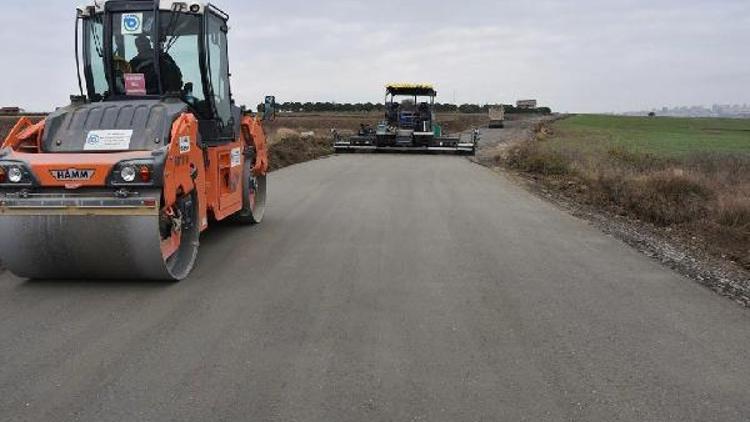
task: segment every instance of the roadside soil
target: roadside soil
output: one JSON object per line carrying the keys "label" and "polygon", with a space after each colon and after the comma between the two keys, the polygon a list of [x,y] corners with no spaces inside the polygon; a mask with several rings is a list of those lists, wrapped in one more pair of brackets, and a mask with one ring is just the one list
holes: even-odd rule
{"label": "roadside soil", "polygon": [[269,152],[270,170],[272,171],[293,165],[325,157],[334,153],[331,140],[325,137],[317,135],[303,136],[298,132],[290,131],[285,132],[287,133],[275,134],[269,139]]}
{"label": "roadside soil", "polygon": [[[0,144],[5,140],[5,138],[15,125],[22,116],[14,116],[0,115]],[[42,116],[28,116],[33,122],[37,122],[42,119]]]}
{"label": "roadside soil", "polygon": [[726,257],[718,257],[710,253],[705,246],[708,241],[679,230],[660,227],[632,218],[620,215],[612,210],[582,204],[572,193],[576,189],[569,189],[564,179],[553,185],[537,176],[508,169],[502,164],[507,152],[514,144],[535,141],[537,135],[546,131],[546,125],[565,116],[531,117],[516,121],[506,122],[506,129],[482,129],[480,147],[474,161],[510,176],[533,193],[555,204],[564,210],[587,221],[604,232],[623,241],[658,262],[728,298],[743,306],[750,307],[750,272]]}

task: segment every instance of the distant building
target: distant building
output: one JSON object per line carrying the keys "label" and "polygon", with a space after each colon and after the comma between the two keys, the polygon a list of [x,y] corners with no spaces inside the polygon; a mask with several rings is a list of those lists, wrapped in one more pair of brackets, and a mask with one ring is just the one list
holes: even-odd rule
{"label": "distant building", "polygon": [[537,104],[538,104],[537,100],[518,100],[516,104],[517,108],[522,109],[533,109],[537,108]]}
{"label": "distant building", "polygon": [[19,114],[25,111],[19,107],[3,107],[1,108],[0,109],[0,114]]}
{"label": "distant building", "polygon": [[[750,107],[746,104],[724,105],[720,104],[716,104],[709,107],[705,106],[699,106],[663,107],[659,109],[650,110],[664,117],[673,117],[696,118],[702,117],[709,118],[715,117],[720,118],[746,118],[750,117]],[[639,116],[643,116],[648,115],[648,111],[625,112],[624,115]]]}

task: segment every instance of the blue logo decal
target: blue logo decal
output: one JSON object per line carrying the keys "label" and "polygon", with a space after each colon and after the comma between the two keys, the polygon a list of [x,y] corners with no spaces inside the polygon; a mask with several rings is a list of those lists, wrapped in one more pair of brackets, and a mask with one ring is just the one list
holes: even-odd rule
{"label": "blue logo decal", "polygon": [[99,145],[101,140],[99,136],[95,134],[90,134],[87,139],[86,142],[88,145],[96,146],[94,145]]}
{"label": "blue logo decal", "polygon": [[123,32],[132,33],[139,33],[141,28],[141,18],[136,14],[125,14],[122,19]]}

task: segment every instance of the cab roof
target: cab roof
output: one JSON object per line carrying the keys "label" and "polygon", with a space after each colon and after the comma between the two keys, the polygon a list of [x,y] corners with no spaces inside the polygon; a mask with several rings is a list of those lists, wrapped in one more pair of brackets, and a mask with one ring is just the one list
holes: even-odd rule
{"label": "cab roof", "polygon": [[386,92],[391,95],[426,96],[436,96],[437,92],[432,84],[418,83],[391,83],[386,85]]}
{"label": "cab roof", "polygon": [[182,12],[187,12],[195,14],[203,14],[207,9],[220,10],[208,2],[195,0],[109,0],[90,0],[78,7],[79,12],[84,16],[88,16],[91,12],[96,13],[104,12],[105,3],[119,1],[124,2],[149,4],[151,8],[156,2],[160,10],[170,11],[175,10]]}

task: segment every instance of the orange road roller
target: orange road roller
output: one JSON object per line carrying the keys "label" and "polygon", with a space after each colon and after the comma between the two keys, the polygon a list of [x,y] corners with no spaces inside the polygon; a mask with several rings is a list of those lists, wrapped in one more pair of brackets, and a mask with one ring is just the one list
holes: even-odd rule
{"label": "orange road roller", "polygon": [[80,94],[71,97],[71,104],[54,112],[38,124],[22,117],[6,138],[0,152],[0,262],[18,276],[37,279],[113,279],[182,280],[189,275],[197,259],[200,235],[212,221],[230,220],[240,224],[258,224],[263,218],[266,201],[267,146],[261,119],[248,116],[232,99],[227,41],[229,15],[211,4],[160,0],[100,0],[78,9],[75,35]]}

